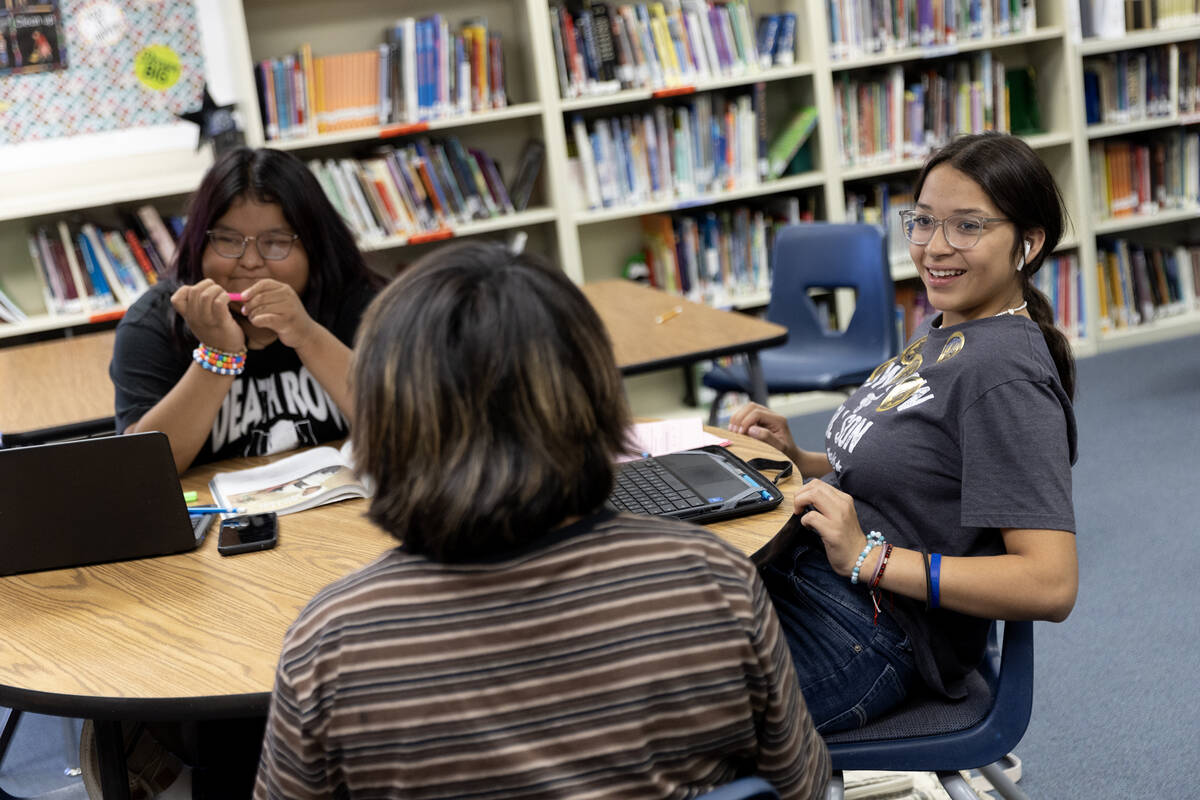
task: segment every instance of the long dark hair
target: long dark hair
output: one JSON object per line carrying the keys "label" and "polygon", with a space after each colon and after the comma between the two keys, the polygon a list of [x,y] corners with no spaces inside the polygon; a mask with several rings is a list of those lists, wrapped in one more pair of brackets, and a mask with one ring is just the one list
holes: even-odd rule
{"label": "long dark hair", "polygon": [[351,434],[358,472],[372,477],[377,487],[366,516],[403,542],[406,549],[439,561],[478,560],[514,551],[569,518],[598,510],[612,489],[614,455],[625,450],[629,412],[606,329],[585,296],[560,271],[532,253],[515,254],[499,243],[465,241],[431,252],[404,271],[372,301],[358,331],[352,373],[355,419]]}
{"label": "long dark hair", "polygon": [[1068,397],[1075,398],[1075,365],[1070,343],[1055,324],[1053,307],[1047,297],[1032,284],[1031,280],[1060,241],[1067,217],[1061,192],[1052,174],[1035,152],[1020,137],[994,132],[960,136],[931,155],[920,171],[914,187],[914,196],[919,197],[923,184],[933,168],[945,162],[976,182],[1006,218],[1014,224],[1018,234],[1014,242],[1013,261],[1020,257],[1025,234],[1036,227],[1045,231],[1045,240],[1038,253],[1026,261],[1021,273],[1023,295],[1031,318],[1039,325]]}
{"label": "long dark hair", "polygon": [[[207,172],[192,199],[171,271],[172,276],[179,284],[193,284],[203,279],[202,264],[204,249],[208,244],[206,233],[239,197],[279,205],[286,220],[300,239],[308,258],[309,276],[302,300],[310,317],[327,328],[332,325],[346,289],[357,282],[372,282],[372,277],[349,229],[330,202],[313,174],[302,161],[287,152],[243,147],[223,153]],[[174,323],[177,337],[183,342],[192,337],[180,317]]]}

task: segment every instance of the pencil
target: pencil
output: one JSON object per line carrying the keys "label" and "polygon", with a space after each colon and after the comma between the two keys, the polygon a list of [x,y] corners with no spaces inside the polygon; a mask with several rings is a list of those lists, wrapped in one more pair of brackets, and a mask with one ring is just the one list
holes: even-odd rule
{"label": "pencil", "polygon": [[683,312],[683,306],[676,306],[674,308],[655,317],[655,324],[661,324],[677,316]]}

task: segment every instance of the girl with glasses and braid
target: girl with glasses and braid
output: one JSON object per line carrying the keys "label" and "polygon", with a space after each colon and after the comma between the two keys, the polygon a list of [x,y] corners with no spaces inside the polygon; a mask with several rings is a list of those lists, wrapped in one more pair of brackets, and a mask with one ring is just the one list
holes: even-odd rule
{"label": "girl with glasses and braid", "polygon": [[827,733],[857,727],[897,705],[918,686],[950,699],[964,696],[964,678],[981,662],[991,619],[1063,621],[1074,606],[1078,581],[1070,469],[1077,456],[1073,410],[1074,366],[1069,342],[1055,327],[1052,306],[1030,281],[1060,241],[1065,215],[1060,191],[1040,158],[1018,137],[990,133],[960,137],[930,156],[915,180],[915,208],[900,215],[912,257],[936,314],[919,327],[900,355],[883,364],[838,408],[828,426],[824,451],[804,451],[795,444],[785,418],[753,403],[733,414],[729,428],[776,446],[811,480],[795,492],[795,515],[776,540],[761,570],[789,642],[803,693],[820,731]]}
{"label": "girl with glasses and braid", "polygon": [[160,281],[135,302],[118,326],[110,374],[114,383],[117,430],[128,433],[157,430],[167,434],[180,472],[194,462],[272,453],[347,436],[351,408],[346,387],[351,345],[359,321],[377,286],[356,246],[354,238],[307,167],[295,157],[279,150],[239,148],[222,155],[207,173],[192,200],[169,280]]}

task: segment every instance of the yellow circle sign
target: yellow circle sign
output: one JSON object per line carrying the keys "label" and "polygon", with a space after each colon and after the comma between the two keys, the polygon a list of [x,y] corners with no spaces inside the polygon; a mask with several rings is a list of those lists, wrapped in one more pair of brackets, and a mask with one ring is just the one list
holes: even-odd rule
{"label": "yellow circle sign", "polygon": [[137,54],[135,62],[135,73],[139,81],[149,89],[157,91],[165,91],[177,82],[181,73],[181,65],[179,57],[171,48],[164,45],[153,45],[143,49]]}

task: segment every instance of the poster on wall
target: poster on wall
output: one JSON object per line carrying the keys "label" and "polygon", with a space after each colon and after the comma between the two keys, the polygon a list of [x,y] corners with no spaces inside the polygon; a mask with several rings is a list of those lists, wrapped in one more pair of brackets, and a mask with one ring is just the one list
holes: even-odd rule
{"label": "poster on wall", "polygon": [[67,64],[59,2],[29,2],[25,0],[4,0],[0,10],[0,76],[36,73],[65,68]]}
{"label": "poster on wall", "polygon": [[[206,77],[205,40],[198,8],[210,0],[59,0],[34,4],[26,0],[0,0],[8,27],[4,42],[9,68],[0,68],[0,172],[30,167],[32,162],[61,163],[79,158],[98,158],[196,146],[196,126],[177,116],[202,107]],[[47,68],[32,74],[27,68],[31,59]]]}

